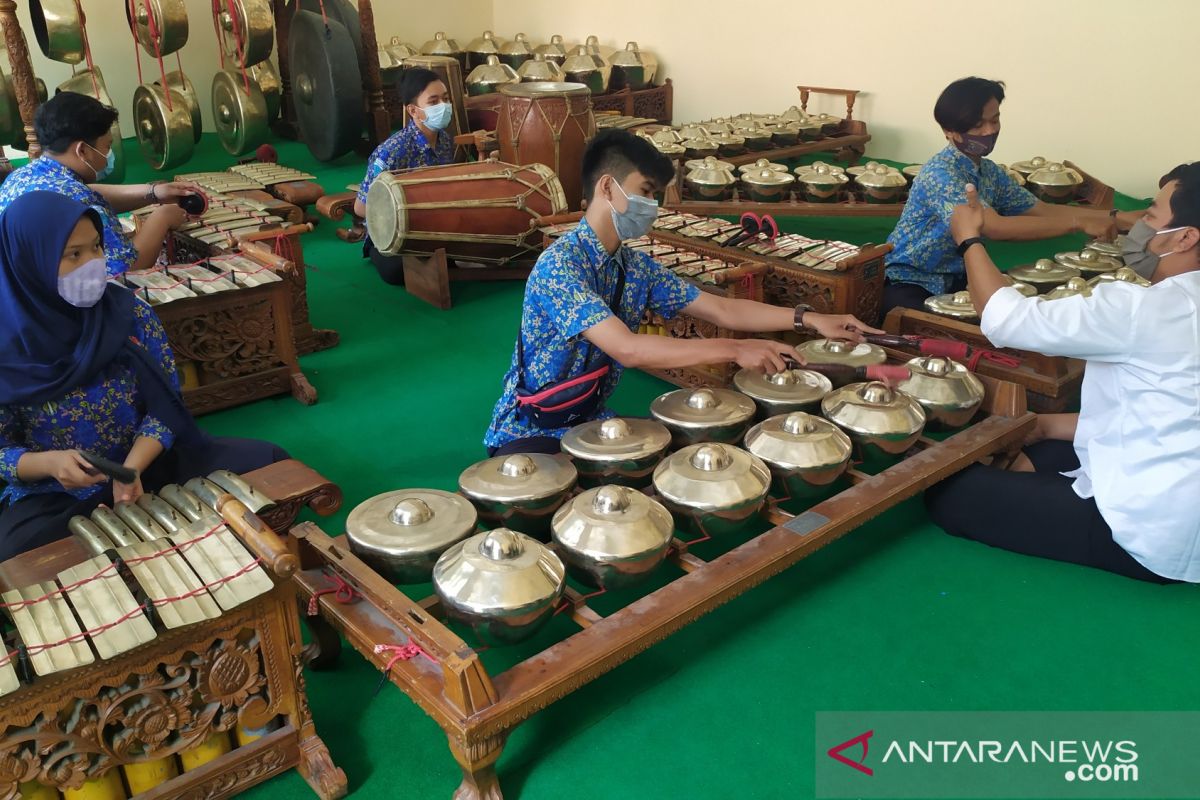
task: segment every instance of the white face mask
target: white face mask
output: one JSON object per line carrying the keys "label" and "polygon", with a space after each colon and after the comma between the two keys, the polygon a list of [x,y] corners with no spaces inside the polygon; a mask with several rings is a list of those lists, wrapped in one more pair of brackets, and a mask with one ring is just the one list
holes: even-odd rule
{"label": "white face mask", "polygon": [[91,308],[99,302],[105,291],[107,286],[106,260],[102,257],[90,260],[66,275],[58,277],[58,291],[61,297],[73,306],[80,308]]}

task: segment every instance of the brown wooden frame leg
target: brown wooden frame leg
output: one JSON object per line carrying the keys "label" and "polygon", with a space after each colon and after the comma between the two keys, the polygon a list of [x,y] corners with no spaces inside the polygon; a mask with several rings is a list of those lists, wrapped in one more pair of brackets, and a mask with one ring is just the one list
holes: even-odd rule
{"label": "brown wooden frame leg", "polygon": [[336,666],[342,651],[342,640],[337,631],[320,615],[311,616],[307,615],[307,604],[299,602],[300,613],[310,633],[310,645],[305,649],[304,660],[308,667],[316,671],[328,670]]}
{"label": "brown wooden frame leg", "polygon": [[452,301],[449,284],[449,272],[445,249],[438,249],[432,256],[426,257],[411,255],[403,255],[403,268],[405,287],[410,294],[442,310],[449,310],[452,306]]}
{"label": "brown wooden frame leg", "polygon": [[495,764],[503,750],[507,737],[506,733],[501,736],[487,739],[473,745],[464,745],[451,736],[449,742],[451,753],[463,771],[463,780],[453,796],[454,800],[504,800],[495,769]]}

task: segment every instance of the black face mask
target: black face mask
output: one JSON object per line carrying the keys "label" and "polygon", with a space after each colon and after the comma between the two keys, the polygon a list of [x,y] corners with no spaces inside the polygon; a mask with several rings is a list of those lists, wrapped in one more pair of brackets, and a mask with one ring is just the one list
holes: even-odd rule
{"label": "black face mask", "polygon": [[984,158],[992,152],[998,138],[998,132],[989,135],[960,134],[961,141],[956,143],[956,147],[967,156],[975,158]]}

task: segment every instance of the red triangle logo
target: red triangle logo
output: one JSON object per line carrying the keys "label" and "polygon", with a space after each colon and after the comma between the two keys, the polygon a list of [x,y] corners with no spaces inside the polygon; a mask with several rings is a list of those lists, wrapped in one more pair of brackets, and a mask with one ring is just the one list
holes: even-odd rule
{"label": "red triangle logo", "polygon": [[[869,776],[873,776],[873,769],[864,765],[868,754],[869,740],[873,735],[873,729],[850,739],[827,750],[829,756],[842,763]],[[862,754],[860,759],[856,761],[843,755],[843,751],[859,745],[862,747]]]}

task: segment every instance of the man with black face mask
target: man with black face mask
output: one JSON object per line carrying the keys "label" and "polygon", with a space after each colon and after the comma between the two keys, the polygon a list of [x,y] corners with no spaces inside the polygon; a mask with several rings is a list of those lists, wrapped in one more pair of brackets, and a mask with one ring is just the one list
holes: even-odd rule
{"label": "man with black face mask", "polygon": [[967,286],[962,255],[950,234],[949,221],[955,206],[964,203],[963,185],[974,184],[984,209],[983,237],[994,240],[1022,241],[1042,239],[1080,232],[1095,238],[1112,239],[1117,226],[1128,228],[1138,216],[1129,212],[1112,217],[1108,211],[1042,203],[987,157],[992,152],[1000,131],[1000,105],[1005,96],[1003,83],[973,76],[952,82],[939,96],[933,113],[949,144],[924,165],[914,182],[900,220],[888,240],[895,248],[886,258],[886,282],[883,300],[884,315],[893,307],[923,308],[924,300],[932,295],[963,290]]}
{"label": "man with black face mask", "polygon": [[675,175],[671,162],[647,141],[621,129],[600,132],[586,148],[582,168],[587,214],[574,230],[562,236],[540,256],[527,281],[517,342],[484,442],[490,454],[560,452],[560,438],[574,424],[613,416],[604,406],[625,367],[669,369],[733,361],[742,367],[774,373],[785,369],[785,358],[804,363],[794,348],[779,341],[753,338],[682,339],[635,333],[647,309],[668,320],[681,312],[729,330],[767,333],[809,328],[822,337],[862,342],[864,332],[880,332],[851,316],[819,314],[803,306],[794,309],[702,292],[644,254],[622,244],[648,234],[658,214],[655,196]]}

